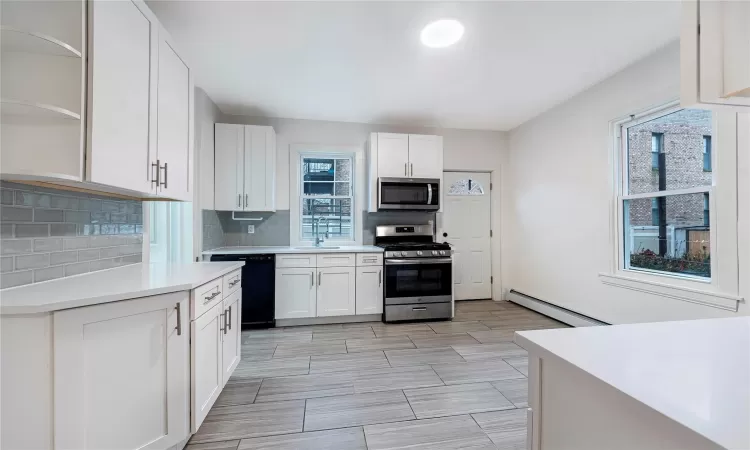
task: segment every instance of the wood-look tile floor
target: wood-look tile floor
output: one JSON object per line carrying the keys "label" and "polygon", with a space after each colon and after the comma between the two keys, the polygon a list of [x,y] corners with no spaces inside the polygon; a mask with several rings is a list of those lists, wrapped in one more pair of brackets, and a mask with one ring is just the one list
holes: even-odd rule
{"label": "wood-look tile floor", "polygon": [[452,322],[385,324],[379,322],[291,327],[242,332],[242,360],[198,432],[190,441],[185,450],[218,450],[297,449],[313,450],[478,449],[525,449],[528,363],[526,352],[512,342],[514,331],[562,327],[566,325],[509,302],[472,301],[456,303],[456,316]]}

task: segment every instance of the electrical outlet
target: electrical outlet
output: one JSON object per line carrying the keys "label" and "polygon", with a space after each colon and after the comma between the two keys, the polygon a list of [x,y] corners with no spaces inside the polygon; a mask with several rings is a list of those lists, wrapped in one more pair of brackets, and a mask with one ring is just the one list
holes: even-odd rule
{"label": "electrical outlet", "polygon": [[250,234],[254,234],[254,225],[248,225],[247,228],[247,233]]}

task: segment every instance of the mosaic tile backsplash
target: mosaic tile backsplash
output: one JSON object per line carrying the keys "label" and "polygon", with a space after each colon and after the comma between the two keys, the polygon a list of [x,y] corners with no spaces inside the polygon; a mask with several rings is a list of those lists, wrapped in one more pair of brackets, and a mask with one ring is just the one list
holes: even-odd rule
{"label": "mosaic tile backsplash", "polygon": [[141,262],[143,241],[143,204],[138,201],[121,200],[87,194],[0,181],[0,289],[24,285]]}

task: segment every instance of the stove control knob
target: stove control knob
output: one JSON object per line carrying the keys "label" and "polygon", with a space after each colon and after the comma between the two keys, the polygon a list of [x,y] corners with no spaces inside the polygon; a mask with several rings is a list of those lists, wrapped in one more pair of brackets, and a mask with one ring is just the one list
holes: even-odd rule
{"label": "stove control knob", "polygon": [[423,254],[423,252],[422,251],[418,251],[416,252],[417,256],[422,256]]}
{"label": "stove control knob", "polygon": [[402,257],[406,256],[406,252],[402,252],[404,251],[400,252],[395,252],[396,256],[402,256]]}
{"label": "stove control knob", "polygon": [[446,251],[442,250],[440,252],[441,257],[442,256],[446,255]]}
{"label": "stove control knob", "polygon": [[432,254],[433,256],[437,256],[439,254],[438,251],[434,250],[433,249]]}

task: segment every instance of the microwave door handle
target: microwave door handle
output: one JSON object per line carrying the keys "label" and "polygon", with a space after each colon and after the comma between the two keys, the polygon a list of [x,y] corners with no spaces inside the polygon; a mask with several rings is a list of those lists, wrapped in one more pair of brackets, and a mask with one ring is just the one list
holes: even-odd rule
{"label": "microwave door handle", "polygon": [[433,195],[432,184],[430,183],[427,184],[428,192],[427,205],[432,205],[432,197]]}

